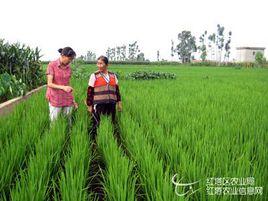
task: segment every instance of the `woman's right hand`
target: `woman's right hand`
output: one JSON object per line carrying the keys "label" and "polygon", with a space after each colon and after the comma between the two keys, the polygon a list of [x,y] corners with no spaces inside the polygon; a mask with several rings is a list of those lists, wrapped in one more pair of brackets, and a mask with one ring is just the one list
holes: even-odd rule
{"label": "woman's right hand", "polygon": [[62,89],[63,90],[68,93],[69,93],[74,90],[73,89],[71,86],[70,86],[63,86]]}
{"label": "woman's right hand", "polygon": [[91,106],[87,106],[88,112],[92,113],[93,111],[93,109],[92,104]]}

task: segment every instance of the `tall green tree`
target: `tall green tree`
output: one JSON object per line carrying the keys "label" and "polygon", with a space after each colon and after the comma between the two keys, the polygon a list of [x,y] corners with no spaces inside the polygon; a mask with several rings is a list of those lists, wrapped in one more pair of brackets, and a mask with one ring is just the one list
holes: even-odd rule
{"label": "tall green tree", "polygon": [[174,50],[175,50],[174,46],[174,42],[175,41],[171,40],[171,56],[173,59],[174,55]]}
{"label": "tall green tree", "polygon": [[128,58],[130,61],[134,61],[137,60],[137,56],[140,52],[139,48],[138,43],[136,40],[134,43],[130,43],[129,46],[129,53]]}
{"label": "tall green tree", "polygon": [[216,44],[215,46],[216,38],[216,34],[214,33],[210,34],[208,37],[208,42],[209,40],[208,44],[210,55],[210,60],[216,60],[215,55],[215,50]]}
{"label": "tall green tree", "polygon": [[190,31],[185,31],[185,30],[178,34],[178,38],[179,42],[177,46],[176,47],[175,52],[178,54],[179,58],[182,62],[183,63],[190,62],[192,57],[192,53],[193,53],[197,51],[196,42],[196,38],[193,36],[192,35]]}
{"label": "tall green tree", "polygon": [[200,45],[198,47],[199,52],[201,53],[200,58],[203,60],[201,61],[205,61],[207,57],[207,48],[206,41],[207,31],[206,31],[199,37],[199,41]]}
{"label": "tall green tree", "polygon": [[125,60],[132,61],[145,61],[144,54],[139,48],[138,43],[137,41],[134,42],[129,44],[128,47],[128,52],[127,50],[127,46],[125,45],[117,46],[113,48],[108,47],[107,51],[106,52],[106,56],[112,61],[127,61]]}
{"label": "tall green tree", "polygon": [[86,61],[95,61],[96,59],[96,55],[93,51],[89,50],[84,58]]}
{"label": "tall green tree", "polygon": [[215,60],[219,63],[223,62],[222,61],[222,57],[224,56],[224,61],[225,61],[229,60],[231,47],[231,41],[232,33],[233,32],[229,31],[227,37],[225,34],[225,27],[218,24],[217,27],[216,32],[209,35],[208,38],[208,43],[209,51],[211,56],[210,57],[211,60]]}
{"label": "tall green tree", "polygon": [[111,48],[109,46],[106,52],[106,55],[110,61],[111,57]]}
{"label": "tall green tree", "polygon": [[224,46],[224,40],[225,42],[224,33],[225,27],[220,25],[219,23],[217,26],[216,44],[217,48],[217,56],[218,54],[217,59],[219,63],[220,63],[222,59],[222,53]]}
{"label": "tall green tree", "polygon": [[145,57],[144,52],[143,54],[142,52],[138,54],[137,57],[137,61],[145,61]]}
{"label": "tall green tree", "polygon": [[121,61],[125,61],[126,59],[126,45],[122,45],[121,47],[120,54],[120,59]]}
{"label": "tall green tree", "polygon": [[227,42],[225,44],[225,52],[224,59],[225,63],[227,61],[229,61],[230,55],[231,51],[230,53],[231,45],[230,47],[231,41],[232,32],[230,31],[229,30]]}

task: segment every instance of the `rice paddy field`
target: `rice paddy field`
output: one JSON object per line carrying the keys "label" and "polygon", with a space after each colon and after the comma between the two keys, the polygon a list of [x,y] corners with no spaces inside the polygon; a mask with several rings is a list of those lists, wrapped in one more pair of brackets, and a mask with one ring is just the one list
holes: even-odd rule
{"label": "rice paddy field", "polygon": [[122,65],[111,66],[110,70],[126,73],[141,70],[161,71],[175,73],[177,77],[173,80],[119,80],[123,108],[123,112],[117,113],[118,127],[116,133],[109,118],[103,116],[98,131],[97,144],[93,144],[89,136],[90,118],[84,103],[89,75],[96,70],[95,65],[85,65],[82,72],[84,76],[72,78],[75,98],[80,107],[72,115],[73,124],[70,126],[64,118],[60,118],[53,124],[49,125],[48,104],[45,98],[45,89],[32,96],[26,101],[20,104],[8,115],[0,118],[0,200],[28,201],[55,200],[73,201],[86,200],[105,200],[124,201],[139,200],[162,201],[197,200],[268,200],[268,147],[268,69],[258,68],[253,69],[216,67],[160,66],[144,66]]}

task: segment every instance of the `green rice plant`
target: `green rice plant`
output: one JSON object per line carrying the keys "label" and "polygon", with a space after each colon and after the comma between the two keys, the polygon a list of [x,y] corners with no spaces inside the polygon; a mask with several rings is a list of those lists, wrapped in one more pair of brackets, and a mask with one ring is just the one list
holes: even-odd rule
{"label": "green rice plant", "polygon": [[[152,68],[159,70],[172,71],[181,76],[179,80],[155,80],[150,82],[141,80],[137,82],[125,80],[120,81],[124,110],[129,112],[130,117],[141,127],[143,136],[147,137],[149,143],[158,151],[158,155],[163,161],[164,170],[168,169],[171,176],[177,173],[184,183],[201,180],[200,184],[201,189],[189,198],[199,200],[229,200],[230,196],[220,197],[214,196],[208,197],[206,190],[206,178],[227,176],[236,177],[247,177],[253,175],[257,181],[256,186],[265,186],[268,176],[265,172],[267,149],[265,148],[268,122],[267,111],[268,106],[267,97],[268,72],[264,69],[237,70],[230,68],[199,68],[185,67],[180,68],[161,66]],[[136,66],[125,66],[126,71],[135,71]],[[257,200],[267,196],[263,195],[263,197],[253,196],[249,199]],[[239,200],[240,196],[234,196],[233,200]],[[110,69],[116,71],[121,67]]]}
{"label": "green rice plant", "polygon": [[[133,187],[140,185],[147,200],[267,200],[267,165],[268,97],[268,71],[264,69],[243,69],[221,68],[162,66],[148,66],[148,68],[160,72],[164,71],[176,74],[181,79],[155,80],[119,80],[123,104],[123,112],[120,117],[121,134],[125,146],[130,154],[126,156],[114,139],[109,121],[103,118],[98,137],[98,145],[107,167],[103,173],[107,200],[130,200],[139,198],[138,191]],[[52,129],[53,133],[44,132],[48,119],[48,107],[43,94],[34,96],[20,106],[8,117],[0,118],[0,169],[1,199],[6,200],[45,200],[49,199],[60,200],[85,200],[90,197],[87,193],[87,179],[88,164],[91,160],[91,148],[86,129],[88,123],[86,109],[83,102],[86,97],[87,79],[75,79],[71,80],[79,107],[71,136],[71,144],[68,150],[63,148],[65,139],[64,134]],[[255,186],[264,186],[263,196],[209,196],[206,191],[206,177],[244,177],[253,176],[255,180]],[[174,174],[184,183],[200,180],[198,187],[192,186],[200,190],[190,196],[178,197],[175,193],[175,187],[170,180]],[[124,73],[145,70],[138,66],[124,66]],[[88,75],[96,69],[95,65],[90,65],[81,72]],[[57,187],[53,195],[53,181],[56,175],[60,175],[56,183]],[[111,71],[121,71],[122,67],[111,66]],[[62,170],[57,168],[59,163],[65,161]],[[61,159],[63,150],[65,157]]]}
{"label": "green rice plant", "polygon": [[2,116],[0,116],[0,150],[2,150],[4,148],[5,144],[12,141],[13,140],[13,136],[17,136],[17,133],[18,135],[20,129],[19,128],[22,124],[19,125],[19,127],[17,122],[24,121],[25,121],[25,115],[29,114],[30,116],[30,113],[28,113],[24,115],[25,108],[25,104],[19,104],[14,110],[11,114]]}
{"label": "green rice plant", "polygon": [[72,129],[70,140],[71,141],[69,154],[65,156],[66,158],[66,162],[63,170],[60,174],[60,182],[59,180],[60,192],[56,197],[55,195],[55,200],[71,201],[76,200],[82,201],[83,200],[88,200],[87,187],[89,167],[89,164],[92,159],[90,148],[90,143],[89,138],[87,132],[87,115],[85,110],[79,109],[77,113],[77,120],[75,124]]}
{"label": "green rice plant", "polygon": [[[48,106],[45,101],[43,95],[44,89],[43,91],[36,94],[26,101],[24,101],[17,105],[15,107],[11,113],[6,115],[0,116],[0,150],[4,147],[6,143],[10,143],[17,137],[21,137],[22,134],[24,134],[24,126],[26,126],[22,123],[17,123],[20,122],[26,122],[30,120],[28,119],[33,119],[38,116],[41,112],[43,115],[43,117],[47,119],[48,115]],[[46,122],[48,123],[48,119]]]}
{"label": "green rice plant", "polygon": [[158,150],[153,147],[148,143],[148,139],[144,137],[142,133],[143,131],[136,122],[131,119],[127,113],[123,113],[120,118],[122,129],[122,134],[127,147],[132,155],[133,160],[137,163],[142,182],[143,182],[146,194],[146,198],[149,200],[160,200],[158,201],[165,200],[179,200],[175,193],[170,179],[171,177],[167,167],[167,171],[163,170],[164,165],[162,160],[158,157]]}
{"label": "green rice plant", "polygon": [[107,169],[104,173],[104,187],[106,194],[106,200],[121,201],[129,200],[127,201],[135,200],[135,191],[136,177],[133,172],[134,164],[124,155],[123,150],[119,147],[114,138],[113,133],[113,129],[111,123],[111,119],[103,117],[101,121],[100,127],[98,131],[98,136],[97,141],[103,157],[105,161]]}
{"label": "green rice plant", "polygon": [[[34,145],[39,138],[43,131],[47,125],[47,118],[49,118],[45,114],[47,114],[45,106],[40,105],[39,107],[31,107],[35,104],[42,103],[42,101],[40,102],[42,96],[35,96],[30,99],[28,103],[30,107],[26,106],[27,110],[27,115],[23,118],[24,122],[22,124],[21,119],[12,118],[12,120],[18,120],[12,125],[18,128],[13,130],[13,132],[18,132],[12,134],[14,135],[10,141],[5,138],[9,136],[8,135],[4,138],[6,142],[4,147],[1,149],[0,156],[0,191],[3,196],[11,187],[17,175],[20,168],[24,169],[26,163],[30,154],[33,149]],[[43,116],[36,117],[38,113],[44,114]],[[6,130],[7,134],[11,131]]]}
{"label": "green rice plant", "polygon": [[[267,116],[267,108],[265,80],[260,81],[256,81],[252,74],[245,74],[237,80],[233,80],[230,76],[222,81],[220,77],[212,80],[208,79],[193,80],[190,84],[181,82],[177,84],[170,80],[164,84],[157,82],[144,84],[143,82],[135,83],[127,82],[129,89],[135,85],[135,91],[128,90],[124,109],[129,111],[132,118],[136,120],[143,130],[152,145],[159,149],[159,156],[164,159],[165,166],[170,166],[170,175],[177,173],[186,182],[201,180],[200,184],[201,190],[191,196],[192,199],[202,200],[206,199],[206,178],[213,177],[247,177],[252,176],[259,182],[255,185],[265,184],[265,179],[267,176],[265,169],[265,156],[268,152],[265,148],[268,121]],[[209,200],[230,200],[229,196],[222,197],[212,196]],[[144,97],[157,97],[151,98],[148,104],[144,102]],[[251,200],[258,200],[263,197],[251,196]],[[258,92],[253,91],[253,86],[258,86]],[[246,85],[243,80],[245,76],[249,81]],[[232,198],[239,201],[239,196]],[[258,79],[262,79],[262,75],[258,75]],[[224,74],[229,74],[232,72],[224,72]],[[166,94],[160,97],[159,94]],[[123,92],[128,88],[123,88]],[[140,92],[138,96],[136,91]]]}
{"label": "green rice plant", "polygon": [[27,171],[20,171],[20,180],[18,180],[15,187],[11,192],[11,200],[43,200],[49,197],[47,193],[51,190],[49,185],[50,179],[51,174],[58,163],[60,161],[61,151],[64,145],[66,138],[65,130],[66,128],[66,123],[65,119],[60,118],[53,125],[50,130],[45,133],[43,138],[39,140],[36,144],[35,151],[35,155],[31,155],[28,165]]}

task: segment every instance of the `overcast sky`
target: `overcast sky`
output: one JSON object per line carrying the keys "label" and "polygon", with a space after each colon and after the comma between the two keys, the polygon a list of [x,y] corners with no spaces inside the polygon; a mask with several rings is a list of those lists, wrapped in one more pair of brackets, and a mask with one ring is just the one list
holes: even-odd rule
{"label": "overcast sky", "polygon": [[[96,0],[92,1],[88,0],[52,0],[0,0],[1,9],[0,12],[0,38],[3,38],[10,42],[14,42],[18,41],[24,43],[32,47],[39,46],[42,50],[43,60],[51,60],[58,57],[57,49],[61,47],[70,46],[74,48],[78,55],[85,54],[87,50],[95,51],[97,55],[104,54],[109,46],[123,45],[137,40],[141,50],[145,53],[145,57],[151,60],[156,60],[157,50],[160,50],[160,58],[166,59],[170,59],[170,55],[171,39],[177,41],[177,34],[184,30],[190,30],[197,38],[205,29],[209,32],[215,32],[217,24],[225,25],[227,31],[231,30],[233,34],[231,46],[232,46],[232,56],[235,57],[235,47],[240,46],[259,46],[268,48],[268,29],[267,25],[268,15],[268,0],[262,0],[165,0]],[[265,55],[268,56],[266,49]]]}

